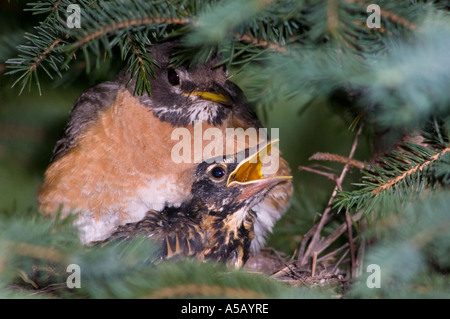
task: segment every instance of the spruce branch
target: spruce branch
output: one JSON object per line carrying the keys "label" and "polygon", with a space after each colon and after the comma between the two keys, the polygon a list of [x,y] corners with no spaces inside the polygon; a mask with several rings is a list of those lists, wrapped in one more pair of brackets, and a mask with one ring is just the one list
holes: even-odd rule
{"label": "spruce branch", "polygon": [[370,231],[366,232],[366,238],[373,243],[367,250],[365,261],[365,265],[376,264],[382,269],[382,283],[379,289],[367,289],[366,283],[368,274],[364,272],[360,279],[353,284],[347,295],[348,297],[369,298],[449,298],[449,291],[448,270],[450,266],[449,250],[450,246],[450,216],[447,211],[450,204],[450,194],[447,190],[441,189],[400,208],[398,212],[377,220],[371,228],[376,228],[376,231]]}
{"label": "spruce branch", "polygon": [[[64,18],[69,0],[57,1],[32,3],[28,10],[36,14],[46,14],[45,19],[41,23],[40,28],[54,31],[54,36],[42,43],[30,43],[22,47],[27,56],[9,60],[8,64],[13,70],[8,74],[21,73],[15,84],[21,83],[21,91],[35,81],[39,87],[38,70],[42,69],[51,79],[55,73],[61,77],[61,71],[67,71],[75,53],[81,49],[84,54],[85,68],[88,73],[91,67],[90,60],[95,59],[98,68],[101,59],[111,59],[114,55],[112,50],[127,34],[150,35],[153,43],[171,34],[183,35],[184,39],[183,43],[194,50],[181,50],[177,59],[183,61],[193,59],[202,62],[210,56],[212,51],[218,48],[224,54],[224,63],[242,68],[251,62],[268,58],[267,51],[286,53],[293,49],[294,57],[297,53],[296,44],[302,43],[302,50],[307,50],[314,46],[332,43],[338,47],[341,43],[354,54],[367,53],[378,53],[387,50],[384,40],[366,27],[364,22],[366,17],[365,4],[360,1],[319,1],[319,3],[306,1],[270,1],[254,0],[246,2],[238,1],[210,1],[199,3],[195,0],[155,1],[140,0],[132,1],[119,0],[112,2],[100,0],[96,1],[79,0],[78,4],[82,7],[82,29],[67,29]],[[389,11],[396,6],[388,5],[383,2],[382,6],[386,17],[398,25],[412,29],[415,25],[408,17],[417,11],[424,10],[420,4],[410,5],[414,10]],[[147,91],[148,86],[142,69],[152,70],[152,64],[134,53],[135,62],[140,65],[139,82]],[[38,30],[36,38],[45,39],[45,33]],[[337,62],[347,64],[345,57],[340,56]],[[330,41],[330,34],[334,41]],[[320,87],[333,87],[328,85]]]}
{"label": "spruce branch", "polygon": [[93,41],[100,37],[108,35],[110,33],[125,29],[130,29],[137,26],[146,26],[156,24],[177,24],[184,25],[189,23],[190,19],[172,18],[138,18],[119,22],[115,22],[107,26],[103,26],[92,32],[85,35],[79,39],[71,45],[71,49],[77,49]]}
{"label": "spruce branch", "polygon": [[381,9],[381,15],[386,18],[395,23],[401,25],[406,28],[412,31],[416,30],[420,31],[421,30],[416,24],[401,16],[397,14],[385,9]]}
{"label": "spruce branch", "polygon": [[[153,60],[147,53],[145,46],[141,46],[139,47],[137,43],[129,37],[127,37],[126,42],[122,49],[123,55],[123,60],[129,51],[128,46],[131,48],[131,53],[127,63],[128,65],[127,74],[128,72],[131,74],[129,82],[126,84],[129,85],[136,77],[136,83],[134,93],[141,95],[146,92],[151,92],[150,80],[150,76],[155,76],[155,72],[151,66],[158,64]],[[147,43],[150,41],[148,39],[143,43]]]}
{"label": "spruce branch", "polygon": [[[399,14],[387,9],[385,9],[384,3],[380,3],[380,9],[381,17],[385,18],[396,24],[400,25],[411,31],[418,29],[420,30],[417,25],[409,19]],[[371,2],[356,0],[344,0],[346,3],[353,4],[360,6],[365,9]]]}
{"label": "spruce branch", "polygon": [[[51,221],[33,211],[32,216],[15,214],[8,217],[0,214],[0,295],[5,295],[18,297],[36,295],[43,297],[84,298],[175,298],[198,297],[221,298],[275,298],[279,297],[290,298],[311,297],[318,294],[296,287],[287,287],[276,281],[260,275],[228,268],[223,264],[186,259],[182,260],[155,260],[156,250],[152,242],[147,238],[136,238],[126,241],[116,242],[103,246],[85,246],[80,243],[76,228],[73,224],[74,216],[67,218],[57,218]],[[66,272],[67,266],[73,264],[78,265],[81,272],[81,289],[69,289],[65,283],[70,273]]]}
{"label": "spruce branch", "polygon": [[239,41],[240,41],[258,46],[269,49],[269,50],[276,51],[281,53],[285,53],[287,48],[276,43],[270,43],[270,42],[258,39],[248,34],[244,34],[242,35],[235,35],[235,38]]}
{"label": "spruce branch", "polygon": [[[29,67],[28,72],[32,72],[36,70],[39,65],[52,50],[62,41],[63,41],[63,38],[61,37],[59,38],[58,38],[52,43],[50,45],[36,60],[33,64]],[[68,36],[69,35],[66,35],[66,39]]]}
{"label": "spruce branch", "polygon": [[427,168],[433,163],[437,161],[448,152],[450,152],[450,146],[432,155],[420,162],[405,171],[400,175],[388,180],[384,183],[380,185],[371,192],[376,195],[384,191],[392,190],[397,184],[404,182],[408,178],[417,173],[422,172]]}
{"label": "spruce branch", "polygon": [[52,73],[48,68],[49,67],[61,77],[60,69],[64,58],[58,54],[59,48],[63,46],[67,43],[68,35],[61,35],[59,32],[49,25],[42,24],[44,25],[34,28],[37,30],[37,34],[26,34],[25,37],[30,43],[26,45],[19,45],[18,50],[23,53],[17,58],[11,58],[6,61],[7,67],[10,71],[5,74],[15,74],[21,72],[23,72],[13,84],[12,87],[14,87],[19,83],[21,83],[20,94],[27,85],[30,88],[33,78],[35,80],[41,95],[41,91],[38,78],[37,69],[40,68],[44,70],[50,78],[53,78]]}
{"label": "spruce branch", "polygon": [[40,2],[30,3],[26,4],[31,7],[29,8],[25,8],[24,11],[30,11],[34,14],[50,14],[59,10],[60,6],[64,1],[65,0],[57,0],[55,1],[50,1]]}
{"label": "spruce branch", "polygon": [[442,182],[445,186],[446,180],[439,180],[448,170],[449,166],[444,169],[444,173],[435,167],[438,165],[445,165],[449,158],[450,146],[444,148],[437,151],[424,146],[408,143],[404,143],[399,151],[395,150],[382,160],[382,166],[371,166],[362,172],[365,174],[362,183],[354,184],[360,187],[356,190],[352,191],[343,191],[339,193],[334,202],[334,206],[340,210],[344,208],[349,209],[363,210],[368,213],[376,209],[383,211],[383,207],[395,203],[401,204],[411,197],[417,197],[425,188],[434,189]]}
{"label": "spruce branch", "polygon": [[52,247],[46,247],[38,245],[30,244],[31,243],[18,242],[6,241],[4,244],[6,249],[10,251],[11,253],[19,255],[27,258],[40,259],[45,260],[52,263],[62,263],[67,262],[67,257],[62,253],[56,249]]}
{"label": "spruce branch", "polygon": [[[94,57],[98,66],[102,57],[107,53],[107,57],[112,58],[112,49],[123,40],[123,35],[129,32],[140,35],[156,33],[158,37],[162,37],[161,32],[166,29],[168,25],[184,25],[190,22],[189,17],[183,17],[184,13],[179,13],[167,3],[163,2],[154,3],[143,0],[133,1],[118,1],[114,2],[98,1],[93,5],[88,1],[78,1],[82,9],[83,28],[79,29],[71,29],[66,26],[65,20],[59,17],[65,14],[64,10],[70,2],[64,1],[53,3],[42,3],[33,4],[29,11],[48,15],[37,29],[37,34],[30,34],[25,37],[31,43],[18,47],[25,55],[7,61],[8,67],[14,69],[7,74],[22,73],[12,86],[21,83],[21,93],[26,86],[31,87],[32,81],[36,82],[41,93],[37,69],[43,69],[51,79],[55,71],[61,77],[60,70],[69,70],[69,63],[74,57],[76,52],[81,49],[84,54],[86,71],[89,72],[91,67],[90,60]],[[145,63],[144,69],[150,70],[152,66],[150,59],[144,59],[141,54],[137,57],[134,50],[133,55],[138,59],[138,63]],[[147,74],[139,72],[140,84],[148,81]],[[143,89],[148,89],[149,84],[145,84]],[[51,70],[47,70],[47,65],[51,66]],[[138,87],[140,92],[142,87]]]}

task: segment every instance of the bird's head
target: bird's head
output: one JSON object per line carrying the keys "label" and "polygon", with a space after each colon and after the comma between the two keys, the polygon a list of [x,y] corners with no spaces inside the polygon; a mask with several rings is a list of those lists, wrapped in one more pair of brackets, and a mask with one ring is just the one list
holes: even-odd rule
{"label": "bird's head", "polygon": [[271,188],[292,178],[291,176],[264,176],[262,169],[264,157],[269,153],[271,148],[279,140],[274,140],[254,148],[248,148],[235,154],[216,157],[200,163],[197,167],[195,180],[192,187],[191,193],[209,205],[211,210],[218,211],[226,210],[233,211],[238,209],[243,206],[252,207],[264,198]]}
{"label": "bird's head", "polygon": [[[171,64],[171,58],[176,51],[180,49],[179,41],[171,41],[153,45],[148,53],[154,62],[153,68],[156,74],[150,79],[151,91],[150,97],[147,93],[137,98],[145,105],[151,108],[154,113],[158,118],[175,126],[186,126],[197,121],[203,121],[219,126],[230,113],[232,105],[246,102],[244,95],[236,85],[227,80],[227,70],[225,65],[217,66],[221,59],[217,56],[213,57],[203,64],[199,65],[192,65],[188,63],[177,65]],[[137,79],[133,79],[128,89],[133,90]]]}
{"label": "bird's head", "polygon": [[210,246],[204,252],[205,257],[220,261],[225,260],[237,266],[241,266],[248,258],[250,244],[253,238],[253,225],[256,217],[251,209],[254,205],[258,204],[272,188],[279,184],[290,180],[292,176],[263,176],[262,169],[264,156],[269,152],[272,145],[278,141],[276,139],[254,149],[247,149],[231,156],[219,157],[199,164],[196,171],[196,177],[191,190],[193,197],[192,203],[203,203],[204,207],[203,212],[207,212],[202,219],[204,227],[209,235]]}

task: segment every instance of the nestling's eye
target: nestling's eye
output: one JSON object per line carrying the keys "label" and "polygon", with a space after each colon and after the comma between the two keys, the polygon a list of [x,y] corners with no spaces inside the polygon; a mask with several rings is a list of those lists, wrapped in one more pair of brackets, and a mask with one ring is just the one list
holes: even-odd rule
{"label": "nestling's eye", "polygon": [[217,166],[213,168],[210,173],[211,173],[211,176],[216,179],[221,179],[226,175],[226,171],[224,167],[220,166]]}
{"label": "nestling's eye", "polygon": [[173,85],[173,86],[181,84],[180,83],[180,81],[178,73],[174,70],[175,69],[170,68],[168,70],[168,79],[169,83]]}

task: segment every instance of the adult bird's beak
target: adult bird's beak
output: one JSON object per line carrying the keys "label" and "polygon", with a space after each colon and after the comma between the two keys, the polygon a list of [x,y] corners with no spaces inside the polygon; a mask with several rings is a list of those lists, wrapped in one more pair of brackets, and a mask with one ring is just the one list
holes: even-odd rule
{"label": "adult bird's beak", "polygon": [[277,143],[280,140],[276,139],[277,140],[270,141],[265,145],[259,149],[259,151],[248,157],[239,163],[235,169],[230,175],[227,181],[226,187],[238,186],[239,185],[243,187],[243,192],[241,196],[249,197],[264,189],[269,188],[277,184],[287,180],[292,179],[292,176],[276,176],[264,177],[262,171],[261,171],[264,159],[269,152],[273,144]]}
{"label": "adult bird's beak", "polygon": [[183,93],[183,95],[188,96],[197,96],[205,100],[207,100],[219,103],[225,105],[229,106],[232,105],[232,100],[229,93],[222,87],[220,85],[216,84],[212,89],[203,91],[204,90],[196,90],[189,92]]}

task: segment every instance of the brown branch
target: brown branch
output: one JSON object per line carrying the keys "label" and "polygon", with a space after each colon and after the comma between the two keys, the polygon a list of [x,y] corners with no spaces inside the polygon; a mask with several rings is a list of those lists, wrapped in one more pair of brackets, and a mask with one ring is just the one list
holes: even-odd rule
{"label": "brown branch", "polygon": [[240,41],[248,43],[267,48],[273,51],[276,51],[282,53],[286,53],[286,48],[285,46],[281,46],[275,43],[271,43],[264,40],[260,40],[251,36],[247,34],[243,34],[245,35],[235,35],[235,38],[239,40]]}
{"label": "brown branch", "polygon": [[313,258],[312,265],[311,277],[314,277],[316,268],[317,258],[317,252],[314,252]]}
{"label": "brown branch", "polygon": [[316,160],[329,161],[347,164],[358,168],[360,169],[364,169],[365,168],[365,164],[363,162],[353,159],[348,158],[340,155],[327,153],[319,152],[317,152],[310,157],[309,160]]}
{"label": "brown branch", "polygon": [[273,278],[277,278],[290,274],[297,274],[296,270],[295,269],[295,265],[292,263],[285,264],[287,263],[285,263],[283,268],[277,271],[269,277]]}
{"label": "brown branch", "polygon": [[[392,12],[385,9],[380,8],[380,12],[381,16],[397,24],[401,25],[406,28],[412,31],[418,29],[416,30],[420,30],[417,25],[403,17],[397,14]],[[355,4],[366,7],[368,3],[362,1],[354,0],[344,0],[348,3],[351,4]]]}
{"label": "brown branch", "polygon": [[[234,37],[240,41],[248,43],[267,48],[273,51],[281,52],[282,53],[286,53],[286,47],[284,46],[280,46],[279,44],[275,43],[271,43],[264,40],[260,40],[250,35],[246,34],[240,35],[235,33]],[[268,6],[269,5],[275,1],[273,0],[262,0],[257,4],[261,9]]]}
{"label": "brown branch", "polygon": [[58,0],[55,4],[52,9],[53,12],[58,9],[59,6],[62,0]]}
{"label": "brown branch", "polygon": [[418,29],[417,25],[408,20],[403,17],[399,16],[399,15],[387,10],[383,9],[381,9],[381,16],[383,16],[395,23],[401,25],[406,28],[412,31]]}
{"label": "brown branch", "polygon": [[63,263],[67,262],[66,256],[59,251],[53,248],[48,247],[44,247],[32,244],[21,242],[12,242],[8,241],[6,247],[10,250],[19,255],[28,257],[49,260],[47,261],[58,263]]}
{"label": "brown branch", "polygon": [[337,274],[339,269],[338,268],[340,264],[348,253],[349,252],[349,248],[341,257],[335,265],[332,270],[331,273],[336,274]]}
{"label": "brown branch", "polygon": [[129,37],[127,39],[130,44],[133,51],[136,56],[137,57],[143,73],[146,74],[145,65],[145,64],[142,58],[141,58],[139,50],[137,48]]}
{"label": "brown branch", "polygon": [[420,171],[427,167],[432,163],[436,161],[442,156],[448,152],[450,151],[450,146],[447,147],[441,151],[431,156],[429,160],[415,166],[398,176],[387,181],[387,182],[373,190],[372,193],[376,195],[383,191],[387,190],[393,187],[398,183],[403,180],[407,177],[413,174],[419,170]]}
{"label": "brown branch", "polygon": [[[327,237],[326,238],[319,241],[318,242],[315,247],[314,252],[320,253],[326,249],[328,247],[345,232],[348,228],[347,224],[348,223],[344,222],[332,233]],[[358,221],[362,218],[363,214],[364,213],[360,212],[352,216],[353,221]]]}
{"label": "brown branch", "polygon": [[[316,249],[319,242],[320,233],[328,219],[328,215],[331,210],[331,206],[334,199],[337,194],[339,188],[337,185],[334,189],[332,194],[328,202],[327,206],[322,215],[322,217],[313,235],[310,243],[304,255],[302,256],[301,265],[304,265],[313,253],[318,250]],[[349,156],[349,159],[352,159],[356,150],[357,144],[358,146],[360,135],[361,137],[363,126],[364,126],[362,122],[355,137]],[[338,185],[342,185],[342,181],[343,181],[347,173],[349,166],[348,164],[345,164],[337,183]]]}
{"label": "brown branch", "polygon": [[326,17],[327,23],[326,22],[328,34],[329,33],[333,35],[339,26],[339,11],[338,13],[339,5],[339,1],[337,0],[329,0],[327,4],[327,19]]}
{"label": "brown branch", "polygon": [[191,21],[190,19],[174,18],[140,18],[142,19],[129,20],[113,24],[107,27],[104,27],[91,34],[90,34],[74,43],[74,47],[80,47],[89,42],[101,36],[117,30],[138,26],[146,25],[151,24],[161,24],[165,23],[170,24],[180,24],[182,25],[187,24]]}
{"label": "brown branch", "polygon": [[352,223],[350,215],[347,211],[345,214],[346,220],[346,224],[348,232],[349,240],[350,251],[351,261],[351,272],[352,276],[355,269],[356,264],[355,257],[355,247],[353,239],[352,228]]}
{"label": "brown branch", "polygon": [[[38,58],[29,68],[29,72],[33,72],[38,66],[53,49],[62,41],[63,41],[63,37],[59,37],[61,38],[56,39]],[[64,37],[66,38],[69,36],[67,35]]]}
{"label": "brown branch", "polygon": [[319,262],[332,258],[338,253],[349,246],[349,244],[347,241],[346,243],[342,245],[342,246],[327,254],[318,259],[318,263]]}
{"label": "brown branch", "polygon": [[338,181],[338,178],[335,174],[323,172],[312,168],[303,166],[299,166],[298,169],[301,170],[306,171],[320,175],[324,176],[333,181],[336,182]]}
{"label": "brown branch", "polygon": [[[306,243],[307,244],[309,239],[314,235],[317,230],[319,224],[315,224],[315,225],[311,227],[311,228],[303,237],[300,248],[299,247],[298,260],[302,260],[304,256],[306,247]],[[329,215],[327,215],[326,219],[324,222],[324,224],[328,223],[333,217]]]}
{"label": "brown branch", "polygon": [[[365,251],[366,242],[364,236],[362,236],[359,240],[358,251],[357,253],[356,266],[353,273],[353,277],[355,278],[361,276],[362,273],[363,263]],[[367,220],[363,219],[359,225],[360,227],[360,231],[363,232],[367,229]]]}

